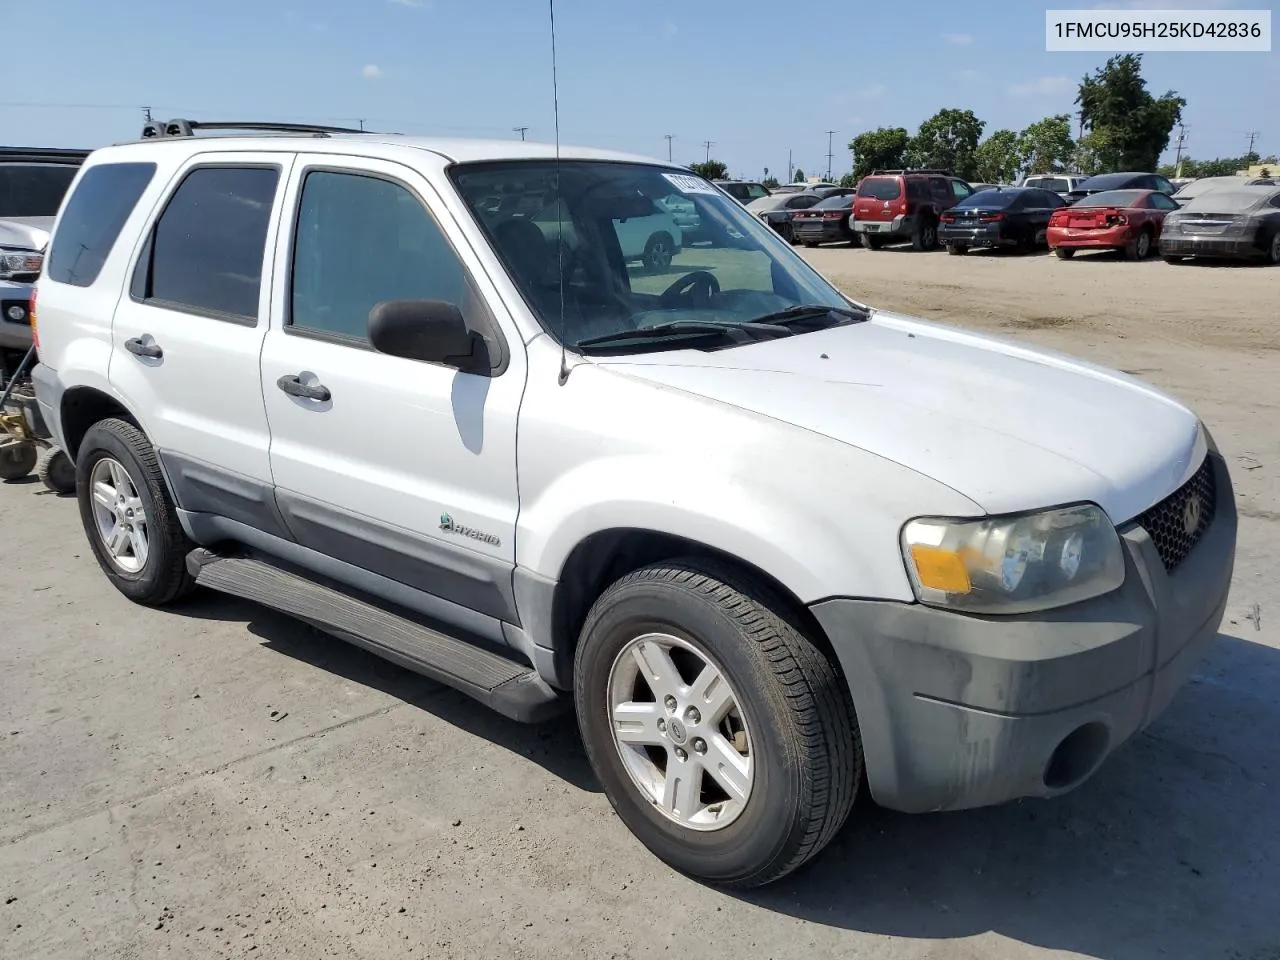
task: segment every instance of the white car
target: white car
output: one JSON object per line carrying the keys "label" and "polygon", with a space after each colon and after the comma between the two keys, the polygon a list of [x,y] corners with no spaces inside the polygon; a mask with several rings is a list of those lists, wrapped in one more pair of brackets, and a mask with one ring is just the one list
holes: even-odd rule
{"label": "white car", "polygon": [[[513,717],[532,720],[572,703],[591,762],[620,819],[661,859],[708,882],[751,887],[783,877],[822,849],[846,820],[862,782],[881,805],[909,812],[957,809],[1070,791],[1165,708],[1216,634],[1231,577],[1237,522],[1228,468],[1201,422],[1184,405],[1131,377],[1055,354],[874,309],[840,294],[756,217],[709,182],[661,161],[529,143],[431,140],[319,131],[314,136],[173,136],[105,148],[91,155],[60,212],[38,290],[38,401],[61,446],[75,459],[83,528],[104,573],[125,597],[151,606],[176,603],[197,585],[257,600],[444,682]],[[691,271],[669,282],[628,263],[618,227],[675,190],[695,207],[706,237]],[[570,258],[527,218],[492,211],[544,208],[551,199],[579,239]]]}

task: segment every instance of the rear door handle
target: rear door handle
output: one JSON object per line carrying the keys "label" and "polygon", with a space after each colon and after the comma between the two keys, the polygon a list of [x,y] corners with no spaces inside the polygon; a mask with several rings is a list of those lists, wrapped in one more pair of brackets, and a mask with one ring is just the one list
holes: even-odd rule
{"label": "rear door handle", "polygon": [[331,395],[329,389],[321,384],[306,384],[301,381],[298,375],[284,375],[277,380],[277,386],[285,393],[295,397],[321,402],[330,401]]}
{"label": "rear door handle", "polygon": [[160,359],[163,354],[161,347],[155,342],[136,337],[125,341],[124,347],[135,356]]}

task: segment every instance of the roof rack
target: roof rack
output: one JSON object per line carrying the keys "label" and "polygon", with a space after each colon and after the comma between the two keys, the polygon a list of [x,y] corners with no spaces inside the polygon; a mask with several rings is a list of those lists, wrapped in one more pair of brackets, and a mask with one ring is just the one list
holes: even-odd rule
{"label": "roof rack", "polygon": [[877,169],[872,171],[872,175],[892,175],[915,174],[951,176],[951,171],[939,169],[911,168],[906,168],[902,169]]}
{"label": "roof rack", "polygon": [[40,163],[62,163],[83,161],[91,151],[87,149],[71,148],[4,147],[0,147],[0,160]]}
{"label": "roof rack", "polygon": [[256,131],[276,133],[305,134],[320,137],[326,137],[332,134],[357,134],[371,132],[360,129],[335,126],[308,124],[247,121],[243,122],[222,122],[194,121],[178,118],[166,122],[150,121],[144,125],[141,136],[144,139],[181,137],[192,137],[199,131]]}

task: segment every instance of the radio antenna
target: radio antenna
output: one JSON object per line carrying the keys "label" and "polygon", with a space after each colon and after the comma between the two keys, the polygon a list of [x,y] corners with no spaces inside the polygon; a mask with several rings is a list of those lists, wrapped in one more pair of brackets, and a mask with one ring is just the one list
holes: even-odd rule
{"label": "radio antenna", "polygon": [[550,16],[555,155],[554,168],[558,231],[557,255],[558,259],[557,271],[559,294],[559,338],[561,346],[561,354],[558,384],[562,386],[566,383],[570,372],[567,360],[567,349],[565,345],[565,293],[564,254],[565,240],[563,232],[565,214],[560,173],[560,130],[559,125],[555,11],[555,0],[548,0]]}

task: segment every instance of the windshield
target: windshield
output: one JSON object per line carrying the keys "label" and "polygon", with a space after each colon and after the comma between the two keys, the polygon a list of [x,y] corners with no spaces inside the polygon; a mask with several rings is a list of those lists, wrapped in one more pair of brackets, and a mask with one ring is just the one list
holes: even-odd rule
{"label": "windshield", "polygon": [[1247,180],[1242,177],[1213,177],[1200,179],[1187,184],[1177,191],[1175,198],[1183,200],[1194,197],[1209,191],[1221,189],[1225,187],[1237,187],[1246,184]]}
{"label": "windshield", "polygon": [[0,167],[0,218],[35,217],[51,217],[56,215],[62,200],[78,169],[75,165],[47,163],[2,163]]}
{"label": "windshield", "polygon": [[1098,206],[1123,207],[1133,207],[1150,192],[1146,190],[1112,190],[1094,194],[1076,204],[1075,209]]}
{"label": "windshield", "polygon": [[859,197],[883,200],[896,200],[900,195],[899,180],[895,177],[867,177],[862,180],[858,187],[857,193]]}
{"label": "windshield", "polygon": [[816,204],[810,209],[820,210],[839,210],[851,208],[854,200],[853,195],[849,194],[833,196],[823,200]]}
{"label": "windshield", "polygon": [[1024,184],[1025,187],[1032,187],[1046,190],[1054,192],[1065,192],[1070,190],[1070,182],[1066,178],[1046,177],[1033,177],[1027,179]]}
{"label": "windshield", "polygon": [[1132,174],[1104,174],[1091,177],[1078,184],[1073,192],[1086,191],[1099,192],[1123,187],[1134,179]]}
{"label": "windshield", "polygon": [[1272,198],[1280,193],[1275,187],[1246,187],[1224,188],[1207,192],[1198,197],[1192,198],[1182,209],[1187,212],[1244,213],[1267,204]]}
{"label": "windshield", "polygon": [[[459,192],[542,326],[566,346],[661,324],[742,324],[804,304],[848,310],[851,305],[755,216],[700,177],[646,164],[586,161],[517,161],[458,165],[450,171]],[[673,204],[692,204],[699,223],[687,236],[669,212]]]}
{"label": "windshield", "polygon": [[953,209],[960,208],[1003,208],[1008,206],[1016,200],[1021,194],[1016,191],[1008,191],[992,188],[975,193],[957,203]]}

